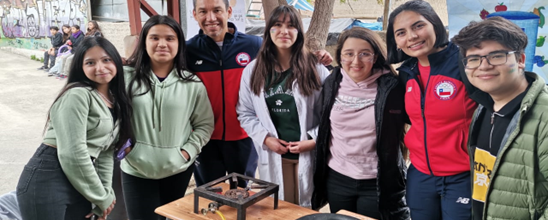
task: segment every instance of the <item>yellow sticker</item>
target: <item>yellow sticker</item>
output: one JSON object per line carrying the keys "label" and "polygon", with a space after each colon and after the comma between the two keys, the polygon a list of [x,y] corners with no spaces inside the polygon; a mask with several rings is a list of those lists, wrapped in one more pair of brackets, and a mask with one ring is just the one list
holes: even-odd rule
{"label": "yellow sticker", "polygon": [[474,158],[474,174],[473,193],[472,198],[478,201],[485,202],[486,198],[487,191],[492,175],[492,170],[495,163],[496,157],[490,154],[489,152],[479,148],[476,148]]}

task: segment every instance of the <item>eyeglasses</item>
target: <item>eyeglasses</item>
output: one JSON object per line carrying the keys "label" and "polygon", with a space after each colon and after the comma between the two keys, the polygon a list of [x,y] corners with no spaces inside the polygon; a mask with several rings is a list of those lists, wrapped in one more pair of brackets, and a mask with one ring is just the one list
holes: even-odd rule
{"label": "eyeglasses", "polygon": [[507,62],[507,58],[509,54],[513,54],[517,51],[499,52],[494,52],[487,54],[489,55],[482,56],[474,55],[463,58],[462,61],[466,69],[473,69],[478,68],[481,64],[483,59],[481,58],[486,58],[487,61],[489,65],[495,66],[504,64]]}
{"label": "eyeglasses", "polygon": [[356,56],[358,56],[358,59],[364,61],[372,59],[374,55],[374,53],[364,52],[358,53],[356,54],[352,52],[347,52],[349,53],[345,53],[341,54],[342,58],[344,58],[343,62],[349,62],[353,61]]}

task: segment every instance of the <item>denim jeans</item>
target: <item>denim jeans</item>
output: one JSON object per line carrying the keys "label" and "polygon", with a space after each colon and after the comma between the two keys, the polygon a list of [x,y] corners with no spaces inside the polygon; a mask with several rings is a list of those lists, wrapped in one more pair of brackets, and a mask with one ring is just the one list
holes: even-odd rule
{"label": "denim jeans", "polygon": [[381,218],[378,206],[378,200],[376,179],[357,180],[337,172],[330,168],[329,168],[327,180],[326,184],[327,188],[327,198],[330,208],[331,213],[335,213],[342,209],[343,209],[373,218],[377,219],[381,219]]}
{"label": "denim jeans", "polygon": [[43,144],[42,143],[24,168],[16,188],[20,211],[24,220],[41,220],[45,219],[66,220],[86,220],[85,216],[91,212],[92,206],[72,185],[67,178],[60,165],[57,154],[57,149]]}
{"label": "denim jeans", "polygon": [[44,66],[47,67],[48,67],[48,61],[50,64],[49,66],[50,68],[54,66],[56,58],[57,52],[57,50],[55,50],[55,55],[53,55],[53,56],[48,53],[48,51],[45,51],[44,54]]}
{"label": "denim jeans", "polygon": [[18,204],[17,199],[16,191],[12,191],[3,195],[0,195],[0,219],[20,220],[22,219]]}
{"label": "denim jeans", "polygon": [[108,214],[108,219],[111,220],[128,220],[127,216],[124,199],[123,194],[121,176],[120,161],[118,161],[115,157],[114,159],[114,167],[112,185],[116,198],[116,203],[113,209],[109,215]]}
{"label": "denim jeans", "polygon": [[191,165],[187,170],[181,173],[161,179],[146,179],[133,176],[122,171],[122,182],[124,198],[126,206],[127,213],[130,220],[165,220],[165,217],[155,214],[154,210],[158,207],[184,197],[187,188],[194,169],[194,165]]}

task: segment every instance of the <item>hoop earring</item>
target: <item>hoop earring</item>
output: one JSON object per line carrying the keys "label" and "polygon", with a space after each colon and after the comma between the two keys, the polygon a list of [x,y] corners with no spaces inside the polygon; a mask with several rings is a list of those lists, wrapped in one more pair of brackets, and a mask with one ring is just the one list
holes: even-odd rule
{"label": "hoop earring", "polygon": [[397,48],[397,51],[400,52],[402,51],[401,48]]}

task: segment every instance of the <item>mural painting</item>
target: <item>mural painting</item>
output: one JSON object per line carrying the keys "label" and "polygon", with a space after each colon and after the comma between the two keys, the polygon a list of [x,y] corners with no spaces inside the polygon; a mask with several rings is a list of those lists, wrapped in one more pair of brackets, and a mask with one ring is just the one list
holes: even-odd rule
{"label": "mural painting", "polygon": [[530,16],[534,17],[534,19],[522,17],[514,20],[510,19],[524,30],[528,36],[529,44],[525,51],[526,55],[526,70],[532,71],[538,74],[548,81],[548,44],[545,39],[548,35],[548,27],[545,16],[548,14],[548,0],[525,0],[521,1],[505,0],[461,0],[459,1],[447,0],[449,23],[449,32],[451,37],[456,34],[461,28],[465,26],[471,21],[477,21],[488,17],[506,12],[510,12],[514,14],[526,12]]}
{"label": "mural painting", "polygon": [[87,22],[87,7],[86,0],[0,0],[0,46],[6,46],[30,49],[47,49],[51,47],[49,38],[47,38],[50,34],[49,30],[50,26],[57,26],[61,29],[62,24],[75,25],[79,25],[84,32]]}

